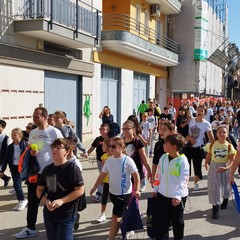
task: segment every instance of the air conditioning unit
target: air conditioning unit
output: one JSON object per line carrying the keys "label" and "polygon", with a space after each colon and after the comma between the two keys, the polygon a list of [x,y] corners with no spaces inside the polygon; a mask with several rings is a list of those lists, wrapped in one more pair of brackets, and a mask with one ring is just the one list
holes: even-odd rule
{"label": "air conditioning unit", "polygon": [[160,17],[161,15],[160,9],[160,5],[156,4],[152,4],[151,7],[151,16],[154,17]]}

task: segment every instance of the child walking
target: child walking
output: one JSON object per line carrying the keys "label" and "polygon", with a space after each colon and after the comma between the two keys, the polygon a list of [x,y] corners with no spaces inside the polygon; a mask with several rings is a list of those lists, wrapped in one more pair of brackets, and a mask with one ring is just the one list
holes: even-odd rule
{"label": "child walking", "polygon": [[163,240],[166,232],[168,232],[169,222],[171,221],[173,226],[173,230],[174,238],[178,240],[183,239],[184,235],[184,224],[183,215],[184,207],[188,193],[189,169],[189,164],[187,159],[184,154],[180,155],[179,149],[183,146],[184,142],[180,134],[174,134],[166,137],[164,145],[164,151],[166,152],[160,159],[158,167],[158,181],[162,183],[154,186],[154,191],[153,196],[156,197],[155,218],[155,240]]}
{"label": "child walking", "polygon": [[139,198],[140,194],[139,190],[140,186],[140,180],[137,168],[132,158],[128,157],[127,155],[123,154],[125,147],[124,140],[120,138],[116,137],[111,139],[110,146],[110,151],[113,156],[109,158],[105,163],[101,173],[99,176],[90,192],[90,196],[94,193],[97,187],[104,179],[109,174],[109,189],[111,202],[113,203],[112,221],[111,225],[108,239],[113,240],[117,234],[119,229],[120,222],[124,211],[128,206],[132,191],[132,183],[131,178],[135,179],[134,180],[134,190],[136,198]]}
{"label": "child walking", "polygon": [[19,128],[14,128],[11,133],[11,135],[13,142],[9,145],[8,145],[3,163],[2,170],[3,174],[6,169],[8,163],[10,169],[13,181],[13,186],[16,193],[17,199],[20,202],[12,209],[15,211],[20,211],[24,209],[27,205],[29,201],[25,198],[21,184],[22,184],[22,180],[21,179],[20,174],[18,171],[18,166],[20,157],[26,148],[26,144],[23,140],[23,134],[21,129]]}
{"label": "child walking", "polygon": [[[102,222],[106,221],[106,212],[105,214],[106,209],[109,192],[109,180],[108,176],[106,176],[103,181],[103,190],[101,206],[101,215],[97,218],[97,222],[101,223]],[[104,138],[102,145],[103,152],[106,152],[102,155],[101,160],[102,158],[102,167],[103,167],[109,157],[112,155],[110,149],[110,145],[111,139],[109,138],[105,139]]]}
{"label": "child walking", "polygon": [[[91,146],[88,150],[86,154],[84,156],[87,158],[96,148],[96,154],[97,164],[99,172],[101,172],[102,168],[102,160],[101,158],[104,153],[102,148],[102,144],[104,139],[108,138],[109,130],[109,125],[104,123],[100,126],[99,130],[100,132],[100,136],[96,137],[94,141],[92,142]],[[103,184],[102,186],[101,182],[97,189],[96,196],[95,194],[94,199],[97,203],[98,202],[100,201],[103,189]]]}
{"label": "child walking", "polygon": [[[207,171],[209,168],[208,175],[208,189],[209,203],[212,204],[212,218],[217,219],[219,215],[219,204],[221,209],[227,209],[228,199],[231,195],[229,180],[229,170],[232,165],[235,153],[235,150],[232,144],[227,141],[228,133],[228,125],[219,125],[216,131],[217,140],[213,143],[207,145],[207,154],[205,162],[205,167]],[[220,204],[222,196],[223,197],[223,201],[221,205]]]}

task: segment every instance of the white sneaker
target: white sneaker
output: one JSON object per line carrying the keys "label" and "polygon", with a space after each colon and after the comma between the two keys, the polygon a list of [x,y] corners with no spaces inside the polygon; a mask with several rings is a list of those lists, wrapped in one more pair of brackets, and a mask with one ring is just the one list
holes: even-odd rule
{"label": "white sneaker", "polygon": [[101,200],[101,195],[98,191],[94,197],[94,199],[97,203],[98,202]]}
{"label": "white sneaker", "polygon": [[9,192],[9,194],[14,195],[16,195],[16,193],[15,189],[10,189]]}
{"label": "white sneaker", "polygon": [[140,190],[140,192],[142,192],[146,191],[146,186],[143,186]]}
{"label": "white sneaker", "polygon": [[198,191],[199,189],[199,184],[198,183],[194,183],[194,191]]}
{"label": "white sneaker", "polygon": [[37,236],[38,233],[37,230],[32,230],[27,227],[24,227],[19,233],[15,234],[15,237],[18,239],[30,238],[31,237]]}
{"label": "white sneaker", "polygon": [[101,223],[105,221],[106,221],[106,215],[105,214],[101,214],[97,219],[97,222]]}
{"label": "white sneaker", "polygon": [[28,204],[28,200],[26,199],[22,200],[20,200],[16,207],[13,208],[14,211],[20,211],[24,209],[27,205]]}
{"label": "white sneaker", "polygon": [[136,233],[134,231],[130,231],[126,233],[126,235],[125,239],[129,239]]}

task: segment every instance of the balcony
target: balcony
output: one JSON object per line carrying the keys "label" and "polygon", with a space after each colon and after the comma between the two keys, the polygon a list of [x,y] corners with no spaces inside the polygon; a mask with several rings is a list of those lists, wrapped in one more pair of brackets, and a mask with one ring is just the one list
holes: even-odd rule
{"label": "balcony", "polygon": [[160,5],[160,12],[165,15],[172,14],[179,14],[181,11],[181,5],[182,5],[180,0],[146,0],[147,3],[152,4],[156,4]]}
{"label": "balcony", "polygon": [[14,15],[14,28],[15,32],[46,41],[71,48],[86,48],[98,46],[101,35],[101,12],[97,9],[80,1],[80,0],[73,2],[69,0],[25,0],[23,1],[17,1],[23,4],[18,3],[18,11],[16,15]]}
{"label": "balcony", "polygon": [[101,42],[102,48],[115,52],[147,62],[154,65],[167,67],[174,66],[178,65],[178,56],[180,51],[180,47],[177,43],[163,35],[156,32],[152,29],[139,22],[127,15],[123,14],[103,14],[103,28]]}

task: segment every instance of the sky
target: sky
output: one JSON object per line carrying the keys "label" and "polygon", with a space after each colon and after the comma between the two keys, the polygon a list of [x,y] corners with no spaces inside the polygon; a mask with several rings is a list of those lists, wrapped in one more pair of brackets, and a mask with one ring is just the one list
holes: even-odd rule
{"label": "sky", "polygon": [[228,8],[228,26],[229,36],[229,40],[231,43],[235,43],[238,47],[240,50],[240,0],[226,0],[226,1]]}

